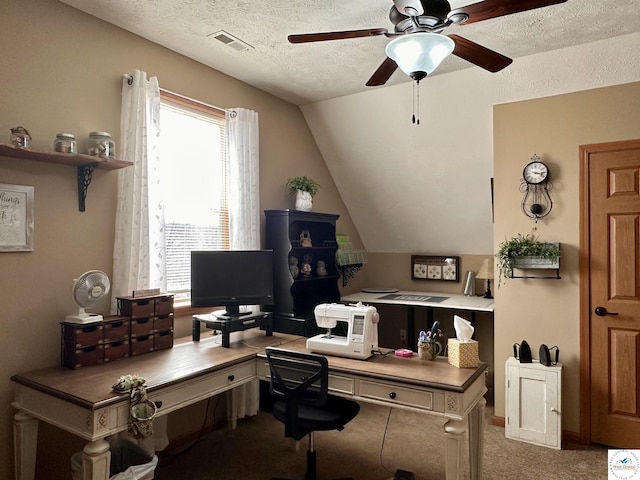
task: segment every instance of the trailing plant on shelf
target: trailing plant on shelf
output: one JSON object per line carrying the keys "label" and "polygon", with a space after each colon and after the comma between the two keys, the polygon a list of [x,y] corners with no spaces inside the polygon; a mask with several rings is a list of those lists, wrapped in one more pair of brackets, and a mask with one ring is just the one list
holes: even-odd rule
{"label": "trailing plant on shelf", "polygon": [[301,176],[297,177],[289,178],[286,185],[290,193],[296,195],[296,210],[309,211],[312,206],[312,198],[317,192],[320,186],[316,181],[306,176]]}
{"label": "trailing plant on shelf", "polygon": [[499,275],[499,286],[504,276],[505,279],[512,277],[515,264],[515,259],[523,257],[535,257],[557,262],[560,256],[560,251],[558,243],[549,243],[540,241],[534,234],[535,228],[527,235],[518,234],[510,239],[507,239],[499,245],[498,251],[495,255],[497,259]]}

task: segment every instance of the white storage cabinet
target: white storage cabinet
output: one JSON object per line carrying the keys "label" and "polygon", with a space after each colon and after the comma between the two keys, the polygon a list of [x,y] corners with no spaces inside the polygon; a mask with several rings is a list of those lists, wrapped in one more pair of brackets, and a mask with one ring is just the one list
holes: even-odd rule
{"label": "white storage cabinet", "polygon": [[518,359],[511,357],[506,361],[506,407],[505,434],[508,438],[557,449],[561,449],[561,385],[562,367],[561,363],[547,367],[535,360],[531,363],[520,363]]}

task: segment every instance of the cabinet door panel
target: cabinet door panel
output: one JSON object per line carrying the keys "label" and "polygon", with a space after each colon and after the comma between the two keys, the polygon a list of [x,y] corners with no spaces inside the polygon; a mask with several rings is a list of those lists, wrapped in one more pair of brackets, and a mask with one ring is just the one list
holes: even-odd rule
{"label": "cabinet door panel", "polygon": [[505,437],[554,448],[561,449],[561,419],[560,415],[561,401],[561,366],[545,367],[536,362],[529,364],[520,364],[515,358],[507,359],[506,373],[507,380],[506,389],[506,416]]}

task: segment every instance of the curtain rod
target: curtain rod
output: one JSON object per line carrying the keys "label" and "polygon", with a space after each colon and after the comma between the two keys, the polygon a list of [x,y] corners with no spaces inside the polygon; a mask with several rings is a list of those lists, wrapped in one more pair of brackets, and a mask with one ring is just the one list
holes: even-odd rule
{"label": "curtain rod", "polygon": [[[202,104],[209,108],[225,113],[229,110],[219,107],[197,100],[191,98],[181,94],[168,90],[169,89],[160,88],[161,91],[184,99],[191,102]],[[133,75],[125,73],[122,77],[127,80],[128,85],[133,85]]]}

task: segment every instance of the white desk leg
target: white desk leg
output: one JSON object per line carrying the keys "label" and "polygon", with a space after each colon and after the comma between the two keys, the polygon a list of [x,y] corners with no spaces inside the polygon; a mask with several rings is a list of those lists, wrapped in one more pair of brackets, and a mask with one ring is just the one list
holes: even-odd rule
{"label": "white desk leg", "polygon": [[13,427],[14,439],[14,465],[15,480],[34,480],[35,476],[38,427],[38,420],[30,415],[20,411],[14,415],[14,423]]}
{"label": "white desk leg", "polygon": [[486,400],[481,398],[469,415],[469,446],[470,472],[471,480],[482,480],[482,463],[483,455],[484,433],[484,419]]}
{"label": "white desk leg", "polygon": [[237,399],[237,395],[236,388],[231,389],[226,391],[227,412],[228,420],[228,429],[232,430],[236,429],[237,425],[238,411]]}
{"label": "white desk leg", "polygon": [[466,424],[466,419],[462,420],[454,420],[450,419],[444,424],[445,436],[445,444],[446,450],[445,457],[445,476],[446,480],[461,480],[463,472],[462,466],[463,458],[463,444],[464,434],[467,429]]}
{"label": "white desk leg", "polygon": [[83,449],[82,461],[83,475],[83,480],[108,480],[110,475],[110,460],[111,454],[109,448],[109,444],[104,438],[87,443]]}

